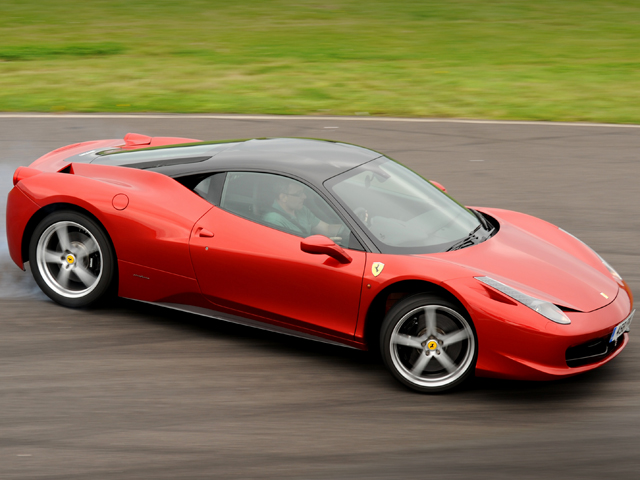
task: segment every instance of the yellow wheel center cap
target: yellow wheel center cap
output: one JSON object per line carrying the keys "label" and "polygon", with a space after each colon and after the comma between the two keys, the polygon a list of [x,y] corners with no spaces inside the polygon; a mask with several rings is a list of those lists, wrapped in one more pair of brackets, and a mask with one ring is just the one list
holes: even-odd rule
{"label": "yellow wheel center cap", "polygon": [[75,258],[72,254],[68,254],[66,258],[67,263],[71,265],[75,263]]}
{"label": "yellow wheel center cap", "polygon": [[427,348],[432,351],[437,349],[438,345],[437,341],[433,340],[432,340],[427,343]]}

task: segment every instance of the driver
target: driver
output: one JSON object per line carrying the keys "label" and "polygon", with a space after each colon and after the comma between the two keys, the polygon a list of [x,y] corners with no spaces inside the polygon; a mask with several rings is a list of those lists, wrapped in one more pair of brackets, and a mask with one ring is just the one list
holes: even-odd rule
{"label": "driver", "polygon": [[316,217],[303,203],[307,197],[304,191],[304,186],[297,182],[284,180],[277,185],[277,196],[271,207],[272,210],[265,214],[263,218],[265,222],[273,225],[282,227],[288,231],[298,233],[305,237],[314,234],[320,234],[329,237],[333,240],[342,240],[337,234],[343,226],[342,224],[329,224]]}

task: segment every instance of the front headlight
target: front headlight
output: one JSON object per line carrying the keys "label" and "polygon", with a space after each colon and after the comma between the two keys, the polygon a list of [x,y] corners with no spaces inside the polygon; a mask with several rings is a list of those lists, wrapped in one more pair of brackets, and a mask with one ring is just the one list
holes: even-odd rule
{"label": "front headlight", "polygon": [[558,229],[580,242],[592,251],[600,260],[609,271],[614,278],[621,283],[623,281],[621,277],[617,271],[605,260],[596,252],[584,242],[575,236],[561,228]]}
{"label": "front headlight", "polygon": [[571,320],[555,305],[549,302],[532,297],[492,278],[484,276],[485,277],[473,277],[477,280],[497,290],[511,298],[535,311],[546,318],[558,324],[570,324]]}
{"label": "front headlight", "polygon": [[598,254],[594,251],[599,258],[607,269],[608,269],[611,274],[617,281],[622,282],[623,280],[619,273],[606,261]]}

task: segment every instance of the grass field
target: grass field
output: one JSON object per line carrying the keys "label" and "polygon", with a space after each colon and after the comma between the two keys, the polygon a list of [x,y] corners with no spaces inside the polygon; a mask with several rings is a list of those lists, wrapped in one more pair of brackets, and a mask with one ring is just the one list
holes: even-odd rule
{"label": "grass field", "polygon": [[407,1],[377,0],[287,0],[201,1],[1,0],[0,5],[0,111],[201,112],[349,115],[359,114],[380,115],[615,122],[640,123],[640,3],[636,0],[493,0]]}

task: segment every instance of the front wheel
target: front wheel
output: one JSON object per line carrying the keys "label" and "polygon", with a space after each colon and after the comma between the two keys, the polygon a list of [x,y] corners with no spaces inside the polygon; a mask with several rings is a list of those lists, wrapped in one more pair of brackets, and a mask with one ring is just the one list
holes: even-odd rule
{"label": "front wheel", "polygon": [[460,307],[440,297],[429,294],[417,294],[401,300],[388,312],[382,325],[381,334],[382,355],[386,365],[394,376],[401,382],[410,388],[419,392],[434,393],[450,389],[460,384],[473,373],[477,357],[477,339],[475,330],[471,321]]}
{"label": "front wheel", "polygon": [[82,214],[71,211],[59,211],[51,214],[41,221],[36,228],[30,241],[29,256],[32,273],[36,282],[45,294],[60,305],[76,308],[88,306],[95,303],[109,291],[114,271],[114,258],[109,240],[100,226],[92,219]]}

